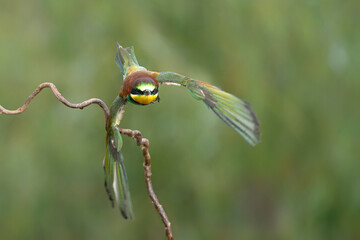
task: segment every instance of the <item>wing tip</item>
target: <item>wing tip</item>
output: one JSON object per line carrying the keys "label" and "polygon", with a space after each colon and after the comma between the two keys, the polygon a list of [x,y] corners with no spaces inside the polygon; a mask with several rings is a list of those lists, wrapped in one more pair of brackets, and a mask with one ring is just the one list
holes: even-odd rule
{"label": "wing tip", "polygon": [[260,140],[261,133],[257,127],[253,132],[255,139],[254,138],[252,142],[249,142],[250,145],[254,147],[255,146],[259,143],[261,143],[261,138]]}
{"label": "wing tip", "polygon": [[124,211],[125,210],[120,209],[120,211],[122,215],[125,220],[134,220],[134,216],[133,213]]}
{"label": "wing tip", "polygon": [[252,146],[254,146],[259,143],[261,142],[260,135],[261,137],[261,133],[259,127],[260,127],[260,123],[258,119],[249,102],[242,100],[245,102],[245,106],[246,108],[249,112],[253,122],[255,125],[254,130],[253,128],[252,132],[254,135],[256,141],[253,142]]}
{"label": "wing tip", "polygon": [[251,109],[250,105],[247,103],[249,106],[248,110],[252,113],[252,122],[254,123],[254,127],[250,128],[251,127],[246,127],[244,124],[239,121],[235,121],[229,118],[229,116],[225,113],[221,111],[217,105],[218,104],[210,105],[209,106],[209,101],[205,101],[206,105],[222,120],[229,126],[232,128],[244,138],[246,142],[250,144],[251,146],[255,146],[257,143],[261,142],[260,137],[261,134],[259,128],[259,123],[254,112]]}
{"label": "wing tip", "polygon": [[118,49],[123,48],[117,41],[116,44],[116,45]]}
{"label": "wing tip", "polygon": [[250,103],[242,99],[239,99],[245,103],[244,105],[247,110],[248,110],[253,121],[258,128],[260,125],[260,123],[255,113],[252,108]]}
{"label": "wing tip", "polygon": [[111,207],[115,208],[114,207],[114,201],[111,191],[108,187],[108,184],[106,180],[105,179],[105,184],[104,182],[106,192],[111,204]]}

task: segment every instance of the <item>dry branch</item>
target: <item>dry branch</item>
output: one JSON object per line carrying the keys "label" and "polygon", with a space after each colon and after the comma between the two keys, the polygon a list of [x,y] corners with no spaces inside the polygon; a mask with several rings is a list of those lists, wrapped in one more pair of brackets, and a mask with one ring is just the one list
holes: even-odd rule
{"label": "dry branch", "polygon": [[172,240],[174,239],[172,233],[171,224],[164,209],[160,203],[153,189],[151,178],[152,173],[151,170],[151,158],[149,152],[149,143],[148,139],[142,137],[142,135],[140,131],[128,129],[119,129],[120,133],[129,136],[135,140],[137,145],[142,147],[142,154],[144,158],[144,162],[143,162],[145,182],[147,187],[148,194],[156,210],[159,214],[165,226],[165,231],[167,239]]}
{"label": "dry branch", "polygon": [[[142,147],[142,154],[144,158],[144,162],[143,165],[145,174],[144,175],[148,193],[151,200],[156,210],[159,214],[165,226],[165,231],[167,239],[172,240],[174,239],[172,233],[171,224],[168,218],[164,209],[160,203],[153,189],[151,178],[151,160],[149,152],[149,143],[148,139],[142,137],[141,131],[126,129],[119,129],[120,133],[131,137],[135,140],[137,145]],[[43,83],[38,86],[38,88],[30,95],[22,106],[16,110],[9,110],[5,108],[0,105],[0,114],[14,115],[23,113],[28,107],[30,103],[42,89],[46,88],[50,88],[54,94],[56,98],[66,106],[71,108],[82,109],[92,104],[97,104],[103,109],[105,117],[105,122],[106,124],[110,115],[109,110],[107,106],[102,100],[95,98],[90,99],[77,104],[70,103],[67,99],[64,98],[53,83]]]}
{"label": "dry branch", "polygon": [[64,98],[53,83],[49,83],[47,82],[39,85],[37,89],[30,95],[22,106],[16,110],[10,110],[6,109],[0,105],[0,114],[14,115],[23,113],[28,107],[30,103],[41,90],[45,88],[51,88],[52,91],[57,99],[65,105],[71,108],[82,109],[92,104],[96,104],[100,106],[103,110],[105,115],[106,123],[109,116],[109,110],[106,104],[101,100],[97,98],[92,98],[88,100],[82,102],[78,104],[74,104],[69,102],[68,100]]}

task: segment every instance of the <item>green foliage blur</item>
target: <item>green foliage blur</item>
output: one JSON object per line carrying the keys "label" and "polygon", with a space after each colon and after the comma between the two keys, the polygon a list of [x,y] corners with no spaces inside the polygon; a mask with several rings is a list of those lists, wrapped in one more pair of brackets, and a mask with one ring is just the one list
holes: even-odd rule
{"label": "green foliage blur", "polygon": [[[0,105],[15,110],[41,82],[53,82],[68,100],[75,103],[97,96],[110,105],[122,85],[121,73],[113,61],[117,42],[124,46],[133,45],[140,64],[152,70],[178,72],[213,84],[250,102],[261,123],[262,142],[252,148],[234,131],[220,120],[200,102],[194,101],[185,89],[164,85],[160,91],[161,101],[148,107],[128,105],[120,126],[139,130],[150,140],[154,188],[171,221],[176,239],[360,239],[360,150],[360,107],[360,60],[359,1],[350,1],[280,1],[210,0],[156,1],[61,1],[49,0],[17,1],[3,0],[0,5]],[[91,106],[83,110],[70,109],[59,103],[48,88],[36,98],[24,114],[14,116],[0,115],[0,239],[165,239],[163,225],[148,197],[144,183],[141,152],[131,139],[124,138],[124,154],[136,220],[124,221],[118,209],[112,209],[105,193],[102,163],[105,147],[104,115],[98,106]]]}

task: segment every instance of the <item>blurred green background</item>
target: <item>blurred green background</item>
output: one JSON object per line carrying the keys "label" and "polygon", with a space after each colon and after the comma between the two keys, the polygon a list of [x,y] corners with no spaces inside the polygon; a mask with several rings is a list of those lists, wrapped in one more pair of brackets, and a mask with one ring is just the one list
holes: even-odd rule
{"label": "blurred green background", "polygon": [[[193,100],[186,90],[170,86],[161,87],[161,103],[145,107],[128,104],[121,127],[141,130],[144,136],[150,139],[154,188],[171,221],[176,239],[360,239],[360,179],[359,174],[360,68],[360,5],[358,1],[254,1],[225,0],[175,1],[158,0],[152,1],[35,1],[2,1],[0,8],[0,104],[11,109],[21,106],[29,94],[42,82],[52,81],[69,101],[76,103],[96,96],[111,104],[122,84],[120,72],[113,60],[117,41],[124,46],[134,45],[139,63],[151,70],[179,72],[213,84],[250,102],[261,123],[262,142],[255,147],[249,146],[239,135],[220,120],[201,103]],[[0,239],[164,239],[163,225],[148,197],[144,183],[141,152],[129,138],[124,139],[124,153],[136,220],[124,221],[119,211],[111,208],[104,189],[102,163],[105,147],[104,117],[99,107],[93,106],[80,110],[65,108],[47,89],[36,98],[24,114],[15,116],[0,115]]]}

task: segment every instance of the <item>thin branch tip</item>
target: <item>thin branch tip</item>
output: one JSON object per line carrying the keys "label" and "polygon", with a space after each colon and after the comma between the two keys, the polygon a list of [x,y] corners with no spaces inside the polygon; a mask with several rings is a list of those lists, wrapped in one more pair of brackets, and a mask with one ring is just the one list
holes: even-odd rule
{"label": "thin branch tip", "polygon": [[152,174],[151,169],[151,159],[149,151],[149,139],[143,138],[141,132],[137,130],[125,129],[119,129],[120,133],[128,136],[135,140],[137,145],[141,147],[144,160],[143,164],[144,172],[144,176],[148,194],[156,210],[160,216],[164,224],[165,228],[165,234],[168,240],[174,240],[172,232],[171,224],[165,211],[163,207],[160,203],[153,189],[151,178]]}
{"label": "thin branch tip", "polygon": [[0,105],[0,114],[14,115],[23,113],[28,107],[31,101],[40,93],[42,89],[46,88],[50,88],[57,99],[61,102],[68,107],[78,109],[82,109],[92,104],[96,104],[98,105],[103,109],[106,121],[107,123],[107,120],[110,114],[107,105],[100,99],[96,98],[92,98],[84,101],[78,104],[74,104],[69,102],[66,98],[64,98],[53,83],[49,82],[45,82],[45,83],[40,84],[35,90],[26,100],[24,104],[16,110],[9,110]]}

